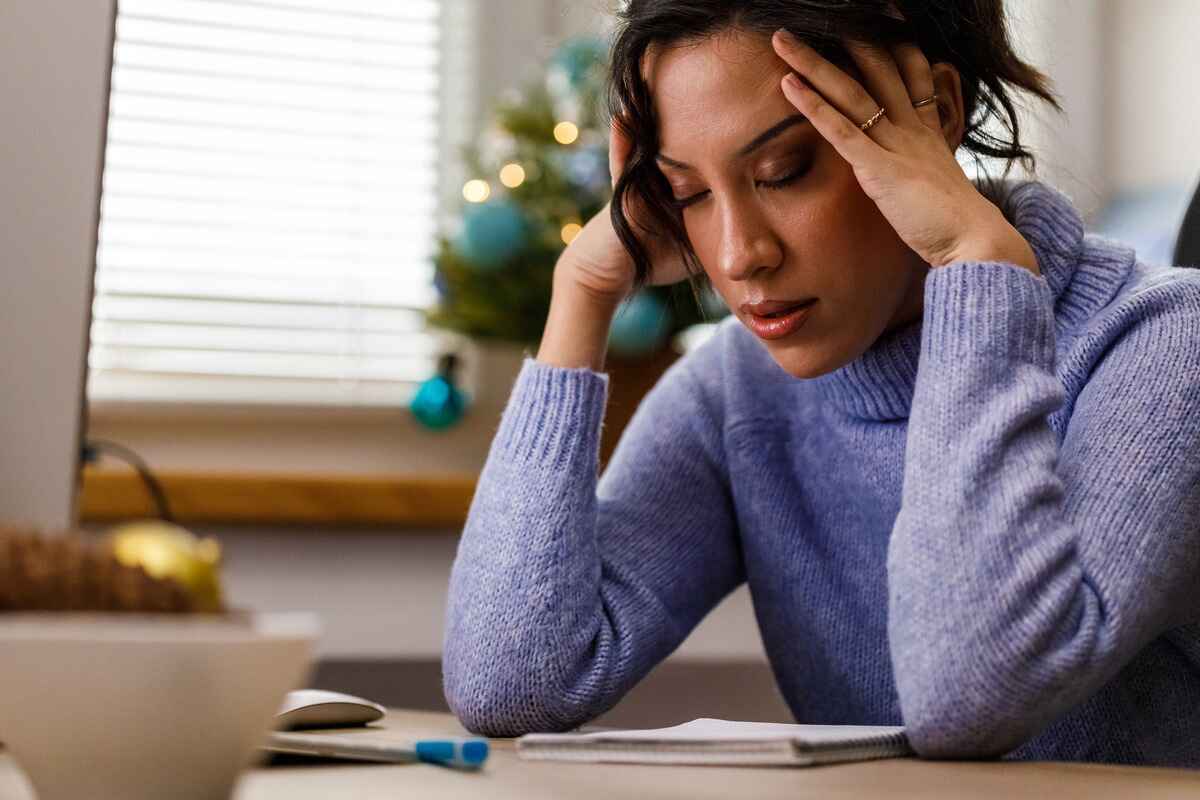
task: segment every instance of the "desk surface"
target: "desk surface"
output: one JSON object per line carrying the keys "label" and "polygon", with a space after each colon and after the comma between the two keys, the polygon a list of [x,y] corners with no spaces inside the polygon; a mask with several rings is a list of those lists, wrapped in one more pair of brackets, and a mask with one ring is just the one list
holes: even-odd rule
{"label": "desk surface", "polygon": [[[1200,771],[1053,763],[977,762],[932,762],[909,759],[893,759],[809,768],[693,767],[550,763],[518,760],[513,740],[493,740],[492,753],[484,770],[471,773],[422,764],[387,765],[322,763],[254,768],[240,782],[235,800],[313,800],[340,797],[498,798],[570,798],[611,800],[615,797],[662,798],[824,798],[857,797],[919,798],[936,797],[1006,798],[1020,795],[1062,799],[1200,797]],[[450,714],[394,710],[385,719],[387,729],[408,735],[465,733]],[[0,755],[0,799],[33,800],[22,790],[12,757]]]}

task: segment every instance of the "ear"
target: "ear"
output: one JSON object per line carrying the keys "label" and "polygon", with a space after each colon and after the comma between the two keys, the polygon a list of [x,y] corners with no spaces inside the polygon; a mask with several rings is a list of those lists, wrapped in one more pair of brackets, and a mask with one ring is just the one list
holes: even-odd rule
{"label": "ear", "polygon": [[934,89],[938,96],[937,104],[942,132],[945,139],[952,152],[956,152],[964,136],[966,124],[961,79],[957,68],[945,61],[931,65]]}

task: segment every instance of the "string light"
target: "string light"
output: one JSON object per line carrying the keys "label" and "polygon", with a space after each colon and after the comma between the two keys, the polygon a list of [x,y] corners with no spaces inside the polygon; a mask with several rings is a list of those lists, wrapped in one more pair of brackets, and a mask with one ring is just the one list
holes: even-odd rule
{"label": "string light", "polygon": [[487,200],[491,193],[490,185],[486,181],[479,179],[472,179],[465,183],[463,189],[463,196],[468,202],[481,203]]}
{"label": "string light", "polygon": [[577,140],[579,136],[579,129],[573,122],[564,121],[557,124],[553,130],[554,137],[558,143],[565,145],[571,144]]}
{"label": "string light", "polygon": [[573,239],[581,232],[582,227],[579,223],[572,222],[563,226],[561,230],[561,238],[565,244],[570,244]]}
{"label": "string light", "polygon": [[526,175],[524,168],[520,164],[514,163],[510,163],[503,166],[499,173],[500,180],[507,188],[515,188],[519,186],[524,182]]}

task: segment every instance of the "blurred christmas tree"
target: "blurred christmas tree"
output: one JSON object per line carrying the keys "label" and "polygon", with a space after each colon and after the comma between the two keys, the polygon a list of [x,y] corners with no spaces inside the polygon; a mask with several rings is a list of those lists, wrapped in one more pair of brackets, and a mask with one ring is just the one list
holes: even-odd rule
{"label": "blurred christmas tree", "polygon": [[[472,178],[463,187],[464,202],[457,231],[439,237],[435,263],[435,281],[440,303],[426,313],[429,323],[483,339],[499,339],[535,345],[540,340],[549,309],[553,269],[561,252],[588,219],[602,209],[612,193],[608,164],[608,124],[604,110],[607,46],[600,38],[582,37],[568,40],[551,56],[543,78],[505,97],[494,110],[493,117],[477,143],[465,149],[464,158]],[[636,356],[658,352],[673,333],[699,321],[711,321],[727,312],[720,300],[708,293],[700,310],[689,285],[685,282],[667,287],[649,287],[624,301],[613,320],[609,349],[617,355]]]}

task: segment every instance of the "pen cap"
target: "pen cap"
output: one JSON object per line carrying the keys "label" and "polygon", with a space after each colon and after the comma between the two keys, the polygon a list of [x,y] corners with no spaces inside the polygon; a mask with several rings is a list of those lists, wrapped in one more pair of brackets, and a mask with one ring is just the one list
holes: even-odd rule
{"label": "pen cap", "polygon": [[416,745],[416,753],[419,760],[427,762],[466,767],[477,767],[485,761],[489,752],[488,741],[481,739],[469,739],[467,740],[430,740],[418,741]]}

